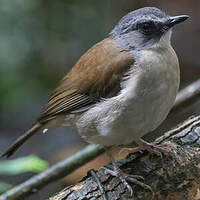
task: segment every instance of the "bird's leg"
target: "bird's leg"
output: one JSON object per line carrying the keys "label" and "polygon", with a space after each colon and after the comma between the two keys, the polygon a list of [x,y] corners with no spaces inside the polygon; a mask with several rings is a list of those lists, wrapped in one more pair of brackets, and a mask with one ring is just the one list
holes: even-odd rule
{"label": "bird's leg", "polygon": [[94,168],[93,170],[92,168],[89,172],[91,175],[95,180],[99,188],[101,194],[104,200],[108,200],[106,193],[101,182],[99,178],[95,172]]}
{"label": "bird's leg", "polygon": [[105,149],[106,151],[106,153],[112,163],[113,167],[113,170],[103,167],[106,173],[111,174],[113,176],[114,176],[118,177],[125,186],[129,191],[131,196],[133,196],[133,189],[129,184],[128,182],[130,182],[140,186],[153,192],[150,186],[147,185],[140,181],[138,180],[143,180],[145,179],[141,176],[137,175],[130,175],[123,172],[117,165],[114,159],[109,150],[110,149]]}
{"label": "bird's leg", "polygon": [[169,148],[167,143],[158,144],[158,145],[150,143],[147,142],[141,139],[140,139],[136,142],[138,145],[138,147],[132,148],[127,148],[125,149],[132,153],[140,152],[141,151],[146,150],[151,153],[154,154],[161,155],[163,154],[167,156],[171,156],[173,154]]}

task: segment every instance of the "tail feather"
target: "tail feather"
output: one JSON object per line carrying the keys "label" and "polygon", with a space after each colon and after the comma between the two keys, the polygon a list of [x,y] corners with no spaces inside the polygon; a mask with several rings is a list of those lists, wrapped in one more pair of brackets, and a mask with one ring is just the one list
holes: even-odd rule
{"label": "tail feather", "polygon": [[34,124],[27,132],[26,132],[15,141],[4,153],[0,155],[0,157],[10,157],[23,143],[24,145],[24,142],[32,136],[41,128],[41,124],[39,123]]}

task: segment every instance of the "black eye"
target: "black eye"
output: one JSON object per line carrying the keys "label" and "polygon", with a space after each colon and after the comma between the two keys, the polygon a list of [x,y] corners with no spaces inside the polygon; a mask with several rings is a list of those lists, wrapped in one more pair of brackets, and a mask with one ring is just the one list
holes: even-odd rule
{"label": "black eye", "polygon": [[142,32],[144,34],[152,34],[155,30],[156,32],[156,27],[154,23],[152,22],[146,22],[138,24],[138,30]]}

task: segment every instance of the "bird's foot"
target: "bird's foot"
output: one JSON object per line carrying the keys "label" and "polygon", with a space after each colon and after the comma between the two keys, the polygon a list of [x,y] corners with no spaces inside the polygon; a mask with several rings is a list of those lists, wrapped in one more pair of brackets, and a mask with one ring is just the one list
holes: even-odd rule
{"label": "bird's foot", "polygon": [[133,153],[140,152],[146,150],[151,153],[154,154],[158,154],[156,155],[162,156],[162,154],[166,155],[167,156],[173,156],[173,153],[169,147],[170,146],[166,143],[158,144],[158,145],[146,142],[147,141],[141,140],[138,142],[136,143],[140,146],[133,148],[125,148],[125,150],[129,151],[127,152]]}
{"label": "bird's foot", "polygon": [[150,190],[154,195],[154,193],[151,187],[140,181],[141,179],[143,182],[144,178],[142,176],[136,175],[130,175],[125,173],[118,167],[117,166],[117,165],[113,163],[113,170],[109,169],[105,167],[102,168],[106,171],[104,172],[113,176],[118,177],[128,190],[129,191],[131,196],[133,196],[133,189],[129,183],[127,182],[130,182],[136,185],[138,185],[145,189]]}

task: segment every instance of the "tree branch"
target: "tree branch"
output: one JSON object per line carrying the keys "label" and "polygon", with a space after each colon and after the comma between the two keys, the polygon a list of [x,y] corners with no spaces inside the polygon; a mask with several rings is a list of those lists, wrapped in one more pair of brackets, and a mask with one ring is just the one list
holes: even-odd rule
{"label": "tree branch", "polygon": [[[152,199],[161,200],[196,200],[200,199],[200,193],[199,191],[200,183],[200,116],[189,119],[164,135],[155,141],[156,145],[167,141],[168,147],[174,152],[174,160],[170,157],[161,157],[148,154],[147,152],[134,154],[129,154],[125,159],[118,161],[118,164],[122,170],[130,174],[135,174],[143,176],[145,183],[151,186],[154,192],[154,197],[150,190],[145,190],[141,187],[132,185],[134,189],[135,200],[148,200]],[[50,198],[49,200],[78,200],[82,199],[87,200],[103,200],[101,193],[95,179],[89,175],[74,186],[67,187],[58,194]],[[119,178],[106,174],[102,168],[96,172],[96,174],[103,185],[108,200],[114,199],[121,200],[130,200],[134,197],[130,197],[127,188],[120,182]]]}
{"label": "tree branch", "polygon": [[199,96],[200,98],[200,79],[199,79],[195,81],[181,90],[178,94],[176,98],[176,100],[172,111],[179,108],[184,107],[187,105],[194,103],[194,101],[196,101]]}
{"label": "tree branch", "polygon": [[21,184],[13,188],[0,196],[0,200],[9,200],[22,198],[29,195],[29,194],[34,193],[38,190],[51,182],[55,181],[68,175],[73,171],[95,158],[104,152],[103,148],[102,150],[98,145],[90,145],[88,146],[82,150],[76,153],[70,157],[60,162],[43,172],[39,174],[34,176],[28,180]]}
{"label": "tree branch", "polygon": [[[87,147],[81,151],[66,159],[56,164],[44,172],[34,176],[25,182],[17,186],[0,196],[0,200],[15,199],[16,199],[27,196],[50,183],[59,179],[69,174],[78,168],[91,160],[95,158],[102,153],[104,151],[97,146],[92,146],[92,145]],[[195,101],[199,95],[200,97],[200,80],[197,80],[184,89],[179,92],[176,99],[175,105],[173,110],[184,106],[189,103],[192,103],[194,99]]]}

